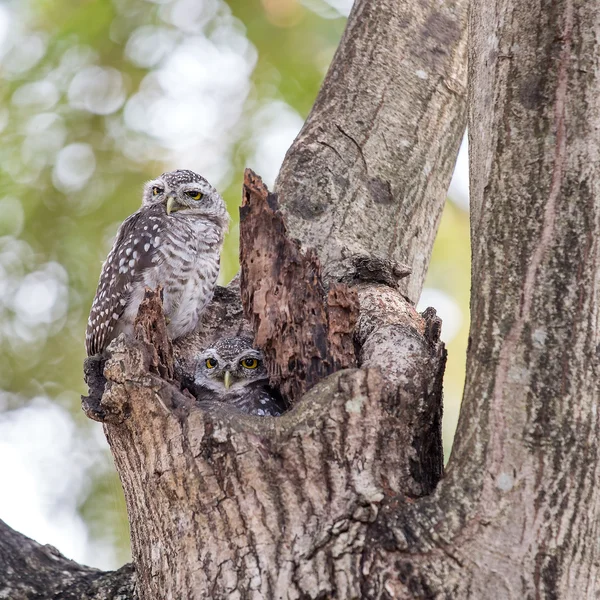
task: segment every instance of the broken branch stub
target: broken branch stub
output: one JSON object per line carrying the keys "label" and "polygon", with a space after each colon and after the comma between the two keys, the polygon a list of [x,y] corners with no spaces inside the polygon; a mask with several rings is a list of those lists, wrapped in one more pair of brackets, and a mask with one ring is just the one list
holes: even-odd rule
{"label": "broken branch stub", "polygon": [[247,168],[245,173],[242,206],[240,210],[240,246],[241,292],[244,311],[255,332],[255,343],[264,351],[271,381],[292,404],[306,391],[320,380],[338,370],[356,366],[353,335],[359,312],[358,298],[355,290],[343,284],[333,283],[327,292],[322,281],[320,260],[312,249],[303,251],[298,242],[289,238],[283,216],[279,209],[276,195],[271,194],[258,176]]}
{"label": "broken branch stub", "polygon": [[170,381],[174,380],[174,356],[172,343],[167,333],[167,326],[162,303],[162,286],[155,290],[146,287],[144,299],[140,305],[134,325],[134,335],[136,339],[146,344],[150,353],[150,371],[159,374],[162,378]]}

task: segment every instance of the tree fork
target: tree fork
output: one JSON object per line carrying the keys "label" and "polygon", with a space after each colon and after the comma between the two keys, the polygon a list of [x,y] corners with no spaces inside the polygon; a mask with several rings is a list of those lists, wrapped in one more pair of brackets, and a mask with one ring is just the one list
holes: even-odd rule
{"label": "tree fork", "polygon": [[[445,356],[434,311],[420,317],[399,292],[382,284],[363,283],[353,291],[365,311],[356,328],[362,370],[340,370],[312,387],[290,412],[278,418],[247,417],[217,403],[203,403],[202,408],[163,377],[171,360],[158,293],[147,295],[136,322],[136,342],[120,337],[112,343],[104,370],[107,380],[99,411],[113,416],[105,429],[125,491],[140,597],[225,597],[237,590],[244,597],[272,598],[327,594],[355,597],[360,586],[360,567],[367,530],[377,520],[380,504],[389,496],[419,497],[431,491],[441,475],[441,378]],[[271,300],[281,314],[290,314],[298,299],[284,287],[286,282],[321,289],[314,277],[307,282],[279,281],[281,292]],[[263,285],[272,290],[280,270],[249,269],[248,287]],[[296,245],[286,240],[282,228],[277,246],[287,249],[280,259],[282,265],[299,260]],[[251,256],[267,256],[273,241],[267,234],[254,241]],[[252,211],[264,216],[264,202],[247,204],[245,223],[253,223]],[[297,338],[289,347],[309,364],[313,357],[301,354],[306,338]],[[387,370],[379,362],[395,354],[394,366]],[[317,329],[327,338],[329,322],[322,322]],[[344,318],[351,324],[355,314],[352,306]],[[330,306],[331,294],[317,298]],[[247,293],[248,309],[257,307]],[[274,326],[271,339],[282,339]],[[328,572],[335,562],[338,575]],[[335,321],[334,331],[339,331],[342,321]]]}
{"label": "tree fork", "polygon": [[[106,371],[109,381],[102,401],[111,405],[111,423],[104,423],[126,491],[139,586],[129,579],[131,597],[185,597],[190,588],[201,597],[269,598],[269,590],[281,590],[284,598],[389,597],[394,581],[408,580],[397,552],[391,552],[375,565],[373,549],[390,547],[392,507],[414,507],[416,499],[432,491],[441,473],[439,397],[444,351],[439,341],[439,320],[430,312],[419,316],[403,294],[415,302],[419,296],[466,119],[466,0],[419,4],[408,0],[356,0],[347,27],[314,108],[285,159],[275,187],[290,238],[299,240],[303,251],[314,248],[322,266],[324,284],[349,283],[358,296],[360,311],[355,330],[359,370],[340,370],[314,386],[282,419],[259,419],[233,414],[218,406],[198,410],[190,397],[160,377],[160,363],[149,372],[155,352],[146,341],[116,341]],[[218,290],[197,333],[173,346],[179,370],[190,372],[190,356],[217,337],[249,332],[240,301],[239,280]],[[284,551],[285,531],[276,540],[280,521],[299,533],[283,556],[289,560],[280,571],[263,570],[252,539],[254,527],[265,541],[265,557]],[[242,522],[238,501],[275,508],[275,512],[251,511],[249,523]],[[26,567],[18,575],[41,594],[45,592]],[[292,475],[315,472],[315,486]],[[93,600],[117,599],[119,595],[101,592]],[[307,457],[293,451],[296,447],[310,451]],[[20,557],[21,547],[15,543],[11,550]],[[248,534],[250,552],[242,548]],[[58,562],[55,581],[62,581]],[[390,569],[395,579],[385,580]]]}
{"label": "tree fork", "polygon": [[[470,92],[471,227],[473,239],[471,321],[465,394],[447,476],[432,495],[416,504],[391,503],[381,511],[388,535],[385,547],[375,548],[363,564],[379,576],[372,589],[384,583],[395,597],[520,599],[525,598],[597,598],[599,589],[600,470],[598,388],[600,333],[600,248],[597,240],[600,229],[600,105],[591,99],[599,97],[600,9],[597,4],[567,0],[538,2],[474,0],[471,11]],[[388,568],[390,552],[398,557],[397,568]]]}

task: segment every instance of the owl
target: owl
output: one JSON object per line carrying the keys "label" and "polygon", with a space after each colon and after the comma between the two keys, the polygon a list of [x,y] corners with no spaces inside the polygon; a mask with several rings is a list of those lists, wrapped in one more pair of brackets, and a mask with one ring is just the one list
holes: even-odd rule
{"label": "owl", "polygon": [[163,290],[163,304],[169,336],[174,340],[194,330],[204,309],[211,300],[219,271],[220,253],[229,218],[224,201],[217,192],[204,178],[189,170],[178,170],[166,173],[147,183],[144,189],[141,208],[123,222],[118,231],[115,242],[102,268],[98,286],[89,317],[86,334],[86,348],[88,356],[102,353],[110,342],[122,332],[130,333],[146,288],[156,289],[160,285]]}
{"label": "owl", "polygon": [[269,386],[268,374],[260,350],[253,348],[251,339],[244,337],[221,338],[215,345],[200,354],[197,361],[194,379],[194,390],[199,401],[216,400],[235,407],[248,414],[259,416],[279,416],[285,411],[285,405],[278,392]]}

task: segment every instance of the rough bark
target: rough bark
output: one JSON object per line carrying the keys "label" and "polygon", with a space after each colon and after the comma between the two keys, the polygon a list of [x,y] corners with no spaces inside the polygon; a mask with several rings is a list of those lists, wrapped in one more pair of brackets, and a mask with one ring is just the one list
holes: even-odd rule
{"label": "rough bark", "polygon": [[106,572],[80,565],[66,558],[55,548],[49,545],[41,545],[13,530],[0,520],[0,563],[2,570],[0,577],[0,597],[9,600],[31,600],[35,598],[47,600],[131,600],[137,598],[135,591],[135,576],[133,566],[129,564],[114,572]]}
{"label": "rough bark", "polygon": [[401,291],[414,303],[418,300],[429,262],[432,247],[466,120],[466,18],[467,0],[452,0],[445,2],[417,2],[410,0],[356,0],[344,35],[311,113],[283,162],[275,188],[292,237],[317,250],[327,279],[334,281],[354,276],[360,257],[379,258],[411,268],[412,276],[399,282]]}
{"label": "rough bark", "polygon": [[327,292],[322,282],[320,261],[312,249],[304,253],[296,240],[289,239],[276,195],[270,193],[259,177],[248,169],[245,174],[242,204],[240,211],[240,263],[242,299],[247,317],[255,332],[254,340],[264,353],[271,383],[292,404],[319,381],[337,370],[357,366],[353,336],[359,310],[357,293],[344,284],[333,283]]}
{"label": "rough bark", "polygon": [[[376,567],[379,579],[396,597],[467,598],[597,598],[600,592],[598,535],[600,525],[598,380],[600,339],[599,314],[600,137],[599,72],[600,9],[597,3],[564,0],[539,2],[475,0],[472,5],[470,67],[470,125],[473,268],[471,327],[465,395],[448,474],[433,496],[414,506],[388,506],[389,544],[364,562]],[[390,564],[390,553],[396,553],[397,564]]]}
{"label": "rough bark", "polygon": [[[540,597],[593,598],[600,592],[598,574],[600,522],[598,380],[600,330],[599,326],[600,136],[600,71],[600,5],[572,0],[542,2],[536,5],[520,0],[507,7],[502,2],[475,2],[473,16],[471,125],[473,160],[473,284],[471,333],[465,400],[456,446],[456,459],[463,477],[480,490],[481,521],[488,521],[487,530],[473,549],[485,547],[486,569],[471,574],[470,588],[473,597],[493,579],[501,580],[505,598]],[[482,140],[475,123],[484,123],[494,135]],[[469,424],[469,416],[480,412],[484,426]]]}
{"label": "rough bark", "polygon": [[[132,549],[141,598],[252,598],[357,597],[361,583],[360,566],[367,534],[386,495],[419,496],[432,490],[441,473],[441,456],[423,447],[423,440],[439,438],[440,388],[444,351],[440,341],[418,332],[431,332],[435,317],[407,313],[403,325],[371,318],[370,325],[364,324],[366,339],[372,339],[387,326],[397,333],[385,336],[385,343],[402,342],[402,387],[393,387],[376,368],[341,370],[314,386],[293,410],[278,418],[245,416],[218,403],[197,406],[195,400],[159,375],[165,367],[154,363],[155,347],[169,347],[160,337],[165,319],[157,302],[141,307],[140,321],[156,320],[160,326],[150,328],[158,336],[150,342],[145,337],[146,328],[139,327],[136,342],[121,336],[110,345],[104,372],[107,380],[99,411],[118,416],[104,426],[124,488],[131,527]],[[365,360],[372,356],[365,343]]]}

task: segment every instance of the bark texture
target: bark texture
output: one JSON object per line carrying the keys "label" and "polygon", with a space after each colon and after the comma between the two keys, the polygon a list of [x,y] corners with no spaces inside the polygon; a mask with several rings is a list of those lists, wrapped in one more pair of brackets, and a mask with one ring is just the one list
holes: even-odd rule
{"label": "bark texture", "polygon": [[[153,364],[155,346],[167,346],[159,339],[145,341],[140,326],[136,342],[121,336],[111,344],[104,372],[108,381],[100,403],[111,408],[103,412],[121,416],[104,425],[124,488],[131,525],[132,548],[141,598],[250,598],[359,597],[362,577],[360,567],[368,532],[386,495],[418,496],[431,489],[440,473],[441,453],[435,470],[420,464],[424,428],[439,438],[439,420],[432,419],[427,403],[438,402],[432,414],[440,414],[439,380],[429,375],[444,347],[435,340],[427,340],[415,329],[405,325],[402,395],[412,395],[412,404],[392,393],[378,369],[342,370],[313,387],[296,407],[280,418],[244,416],[220,404],[196,406],[194,400],[154,372],[164,368]],[[147,307],[159,323],[165,319],[154,302]],[[413,314],[424,329],[428,322]],[[151,329],[161,333],[162,325]]]}
{"label": "bark texture", "polygon": [[[472,571],[468,587],[473,598],[495,580],[503,598],[596,598],[600,592],[598,573],[600,521],[599,454],[599,383],[600,191],[600,5],[576,0],[546,1],[534,5],[523,0],[506,3],[475,1],[473,13],[471,125],[473,212],[473,284],[471,334],[464,405],[456,445],[456,459],[464,478],[477,490],[480,512],[472,527],[484,521],[488,530],[472,547],[485,568]],[[476,412],[482,416],[479,426],[468,422]],[[481,125],[493,135],[481,136]]]}
{"label": "bark texture", "polygon": [[[458,430],[447,476],[434,495],[415,505],[387,506],[390,542],[363,563],[376,567],[379,581],[392,597],[532,599],[545,598],[597,598],[600,593],[598,536],[600,524],[599,453],[599,312],[600,138],[599,71],[600,9],[597,3],[568,0],[538,2],[474,0],[472,7],[470,134],[473,259],[472,315],[466,387]],[[397,553],[398,561],[390,564],[390,553]]]}
{"label": "bark texture", "polygon": [[53,600],[133,600],[137,598],[133,565],[129,564],[114,572],[106,572],[80,565],[66,558],[55,548],[49,545],[41,545],[13,530],[0,520],[0,564],[2,568],[0,575],[0,598],[11,600],[30,600],[34,599]]}
{"label": "bark texture", "polygon": [[337,370],[356,366],[353,333],[359,310],[357,293],[344,284],[333,283],[327,293],[322,282],[320,261],[312,249],[304,253],[296,240],[289,239],[276,196],[270,193],[259,177],[248,169],[245,174],[242,205],[240,212],[240,257],[242,298],[247,317],[255,332],[254,341],[264,352],[271,382],[291,404],[320,380]]}
{"label": "bark texture", "polygon": [[419,298],[457,153],[466,122],[466,65],[467,37],[466,18],[467,0],[452,0],[444,2],[415,2],[411,0],[356,0],[344,35],[310,115],[287,155],[275,187],[292,237],[317,250],[327,279],[333,281],[353,276],[360,257],[379,258],[410,267],[413,276],[400,282],[400,289],[414,303]]}

